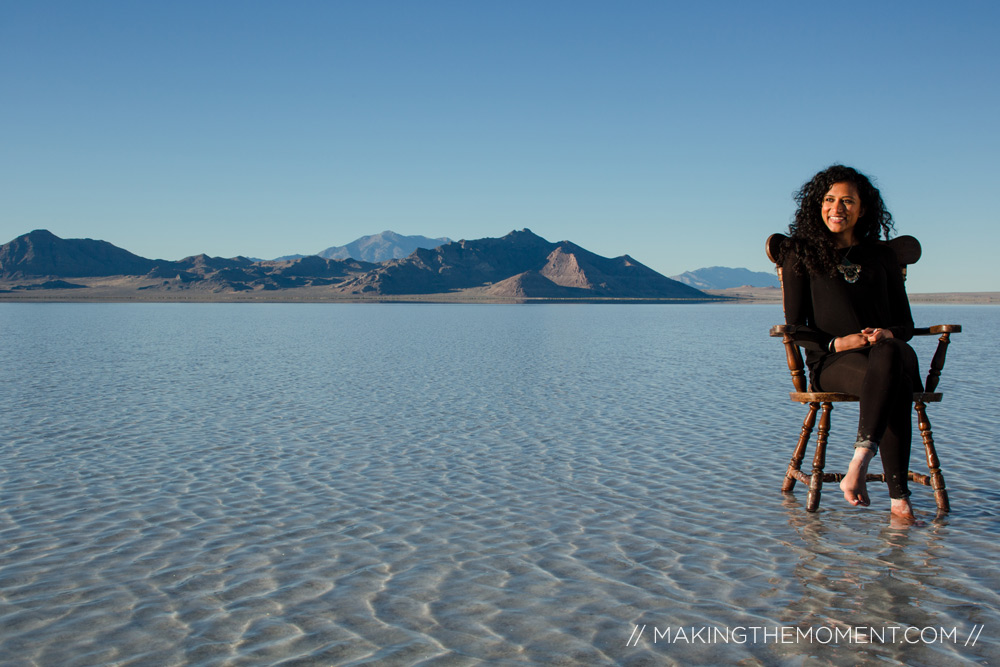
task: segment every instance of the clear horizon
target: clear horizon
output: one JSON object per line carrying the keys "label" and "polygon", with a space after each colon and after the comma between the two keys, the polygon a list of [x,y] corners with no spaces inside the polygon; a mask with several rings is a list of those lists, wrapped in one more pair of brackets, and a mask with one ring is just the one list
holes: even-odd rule
{"label": "clear horizon", "polygon": [[668,276],[715,265],[769,272],[762,244],[769,233],[785,230],[795,207],[791,194],[817,171],[839,161],[874,177],[897,223],[897,232],[920,238],[925,254],[907,278],[912,292],[1000,291],[1000,276],[991,263],[1000,235],[989,201],[997,176],[997,76],[1000,48],[993,35],[1000,9],[986,2],[842,3],[835,8],[791,2],[681,6],[659,2],[447,2],[142,4],[101,1],[9,3],[0,8],[0,79],[7,99],[0,107],[0,244],[40,227],[61,237],[102,239],[144,257],[176,260],[191,255],[272,257],[313,253],[383,231],[452,239],[498,237],[525,227],[551,241],[568,240],[608,258],[625,254]]}

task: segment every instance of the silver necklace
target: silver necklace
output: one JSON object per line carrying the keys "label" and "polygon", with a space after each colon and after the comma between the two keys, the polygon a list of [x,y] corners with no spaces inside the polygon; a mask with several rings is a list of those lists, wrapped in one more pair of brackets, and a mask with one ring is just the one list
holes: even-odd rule
{"label": "silver necklace", "polygon": [[850,246],[841,263],[836,267],[843,275],[845,281],[852,284],[856,282],[860,275],[861,269],[860,265],[855,264],[849,261],[848,257],[854,246]]}

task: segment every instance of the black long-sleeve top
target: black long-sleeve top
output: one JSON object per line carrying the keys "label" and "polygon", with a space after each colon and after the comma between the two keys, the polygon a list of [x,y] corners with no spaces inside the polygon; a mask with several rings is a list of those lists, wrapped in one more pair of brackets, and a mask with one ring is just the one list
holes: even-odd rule
{"label": "black long-sleeve top", "polygon": [[835,276],[808,274],[800,264],[797,268],[793,249],[789,251],[783,262],[783,295],[786,324],[795,326],[794,335],[796,340],[806,352],[806,364],[811,370],[829,353],[829,344],[833,338],[858,333],[867,327],[889,329],[896,338],[907,342],[913,336],[913,321],[898,260],[890,247],[876,242],[838,250],[841,258],[846,255],[849,261],[862,267],[856,283],[848,283],[838,270]]}

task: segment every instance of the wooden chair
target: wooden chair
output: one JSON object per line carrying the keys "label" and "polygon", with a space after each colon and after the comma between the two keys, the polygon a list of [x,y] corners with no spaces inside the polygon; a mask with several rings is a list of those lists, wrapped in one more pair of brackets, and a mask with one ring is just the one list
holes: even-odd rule
{"label": "wooden chair", "polygon": [[[794,327],[779,325],[770,328],[771,337],[781,337],[785,346],[787,362],[795,391],[789,393],[791,400],[810,406],[785,476],[781,492],[790,493],[798,480],[809,486],[806,509],[811,512],[818,510],[823,482],[840,482],[846,476],[841,473],[824,473],[827,441],[833,402],[859,402],[859,397],[851,394],[832,392],[816,392],[808,390],[802,355],[794,336]],[[939,335],[938,344],[930,365],[923,392],[913,394],[913,401],[918,420],[918,427],[924,445],[929,476],[909,471],[909,480],[933,488],[938,511],[947,513],[950,509],[945,483],[926,411],[926,403],[942,401],[942,393],[935,392],[944,365],[951,334],[961,332],[961,325],[948,324],[914,329],[914,336]],[[918,261],[921,255],[920,243],[913,236],[901,236],[886,242],[896,253],[905,280],[907,266]],[[816,412],[820,412],[817,439],[811,474],[802,473],[801,466],[816,420]],[[775,264],[780,282],[782,270],[778,262],[778,253],[786,236],[782,234],[773,234],[766,240],[766,254]],[[867,481],[885,481],[885,474],[867,474]]]}

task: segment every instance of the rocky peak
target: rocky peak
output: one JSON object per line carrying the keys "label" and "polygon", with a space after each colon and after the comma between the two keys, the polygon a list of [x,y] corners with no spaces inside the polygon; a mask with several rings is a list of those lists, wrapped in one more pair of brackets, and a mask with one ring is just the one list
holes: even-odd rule
{"label": "rocky peak", "polygon": [[153,269],[157,262],[140,257],[107,242],[88,239],[63,239],[47,230],[34,230],[0,247],[0,275],[13,276],[93,277],[116,275],[142,275]]}

